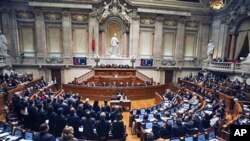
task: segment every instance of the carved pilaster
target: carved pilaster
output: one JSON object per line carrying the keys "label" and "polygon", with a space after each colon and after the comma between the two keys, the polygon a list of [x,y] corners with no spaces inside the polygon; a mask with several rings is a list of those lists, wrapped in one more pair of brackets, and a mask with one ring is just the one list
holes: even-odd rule
{"label": "carved pilaster", "polygon": [[32,12],[28,11],[16,11],[17,18],[26,19],[33,19],[34,18],[34,14]]}
{"label": "carved pilaster", "polygon": [[[36,30],[35,31],[36,37],[35,35],[36,39],[35,39],[36,41],[36,45],[37,57],[39,58],[43,58],[45,54],[46,50],[46,40],[45,25],[44,16],[43,12],[39,9],[36,9],[35,12],[35,18],[36,18],[35,22],[35,26]],[[39,59],[38,62],[39,64]]]}
{"label": "carved pilaster", "polygon": [[154,41],[153,56],[156,58],[161,58],[162,54],[161,51],[162,47],[163,35],[163,22],[164,18],[162,17],[157,17],[155,20],[155,26],[154,37]]}
{"label": "carved pilaster", "polygon": [[72,46],[72,31],[71,18],[71,14],[70,12],[65,10],[65,11],[62,12],[62,23],[63,39],[63,47],[64,55],[65,57],[69,57],[71,54],[72,48],[71,50]]}

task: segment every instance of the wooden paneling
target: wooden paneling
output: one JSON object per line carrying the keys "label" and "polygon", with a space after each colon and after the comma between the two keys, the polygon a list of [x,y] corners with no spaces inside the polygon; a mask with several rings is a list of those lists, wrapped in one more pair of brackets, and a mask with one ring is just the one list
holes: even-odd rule
{"label": "wooden paneling", "polygon": [[122,90],[122,91],[128,98],[129,99],[139,99],[152,98],[155,96],[155,92],[162,93],[164,93],[164,91],[167,86],[166,84],[162,85],[150,86],[144,86],[126,87],[87,87],[78,85],[64,84],[62,86],[65,91],[65,92],[80,93],[78,94],[84,98],[97,99],[102,100],[107,99],[111,99],[113,95],[115,95],[116,94],[118,90]]}

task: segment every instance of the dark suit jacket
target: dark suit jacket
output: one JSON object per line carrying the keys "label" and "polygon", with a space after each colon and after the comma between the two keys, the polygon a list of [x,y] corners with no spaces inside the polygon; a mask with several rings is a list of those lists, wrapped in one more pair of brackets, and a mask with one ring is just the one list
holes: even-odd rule
{"label": "dark suit jacket", "polygon": [[34,141],[56,141],[56,139],[52,134],[45,132],[41,132],[37,134],[35,134],[34,139]]}
{"label": "dark suit jacket", "polygon": [[175,125],[174,127],[173,125],[173,136],[178,137],[185,136],[187,132],[186,133],[186,128],[182,125],[183,126],[179,126]]}
{"label": "dark suit jacket", "polygon": [[123,121],[116,121],[116,120],[112,123],[112,127],[111,131],[114,139],[123,139],[125,134],[124,124]]}
{"label": "dark suit jacket", "polygon": [[90,139],[94,136],[94,132],[93,128],[95,125],[95,119],[93,118],[84,118],[82,121],[83,129],[84,129],[82,134],[85,138]]}
{"label": "dark suit jacket", "polygon": [[108,121],[104,120],[101,120],[97,122],[96,125],[96,130],[99,137],[103,137],[108,138],[110,129],[111,129],[111,125]]}

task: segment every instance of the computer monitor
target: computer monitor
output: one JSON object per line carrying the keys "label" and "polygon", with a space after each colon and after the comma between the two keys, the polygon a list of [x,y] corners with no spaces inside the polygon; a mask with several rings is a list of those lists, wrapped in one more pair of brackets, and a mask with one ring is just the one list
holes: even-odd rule
{"label": "computer monitor", "polygon": [[170,139],[170,141],[180,141],[180,139],[178,138],[172,138],[174,139]]}
{"label": "computer monitor", "polygon": [[137,110],[133,110],[132,113],[134,115],[138,114],[137,113]]}
{"label": "computer monitor", "polygon": [[14,136],[21,137],[23,136],[23,131],[21,129],[17,128],[15,128],[14,132]]}
{"label": "computer monitor", "polygon": [[165,124],[164,123],[163,121],[158,121],[157,124],[158,125],[161,127]]}
{"label": "computer monitor", "polygon": [[156,106],[155,106],[151,108],[154,110],[156,110]]}
{"label": "computer monitor", "polygon": [[145,113],[145,109],[141,109],[140,112],[140,114],[144,114]]}
{"label": "computer monitor", "polygon": [[184,141],[193,141],[193,137],[192,136],[188,136],[184,138]]}
{"label": "computer monitor", "polygon": [[4,131],[4,123],[2,122],[0,122],[0,133]]}
{"label": "computer monitor", "polygon": [[5,132],[10,132],[8,133],[12,134],[13,126],[11,125],[6,125]]}
{"label": "computer monitor", "polygon": [[215,132],[216,131],[212,130],[208,132],[208,140],[211,140],[216,138],[215,133]]}
{"label": "computer monitor", "polygon": [[142,114],[140,114],[139,117],[140,120],[143,120],[144,115]]}
{"label": "computer monitor", "polygon": [[153,123],[151,122],[146,122],[145,127],[147,129],[151,129],[153,125]]}
{"label": "computer monitor", "polygon": [[169,125],[173,125],[174,124],[174,120],[172,119],[168,119],[167,122]]}
{"label": "computer monitor", "polygon": [[149,120],[154,118],[154,114],[150,113],[149,115],[148,113],[148,118]]}
{"label": "computer monitor", "polygon": [[24,139],[29,140],[33,140],[33,132],[29,131],[25,131]]}
{"label": "computer monitor", "polygon": [[198,134],[197,139],[197,141],[205,141],[205,134]]}
{"label": "computer monitor", "polygon": [[161,108],[161,104],[159,104],[155,107],[157,107],[157,109]]}

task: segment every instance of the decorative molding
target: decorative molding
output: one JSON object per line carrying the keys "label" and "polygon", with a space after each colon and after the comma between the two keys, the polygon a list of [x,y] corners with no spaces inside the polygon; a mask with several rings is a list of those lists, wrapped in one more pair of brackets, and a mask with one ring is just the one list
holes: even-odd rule
{"label": "decorative molding", "polygon": [[83,14],[72,14],[72,20],[75,21],[82,22],[83,21],[87,21],[88,20],[88,16]]}
{"label": "decorative molding", "polygon": [[68,11],[66,10],[62,12],[62,15],[65,17],[70,17],[71,13]]}
{"label": "decorative molding", "polygon": [[184,18],[180,18],[179,17],[178,22],[181,23],[185,24],[187,21],[188,20]]}
{"label": "decorative molding", "polygon": [[59,13],[52,12],[48,13],[45,13],[45,19],[50,20],[60,20],[62,17],[63,16]]}
{"label": "decorative molding", "polygon": [[164,25],[171,26],[177,26],[178,20],[173,18],[166,18],[164,21]]}
{"label": "decorative molding", "polygon": [[103,8],[100,10],[92,12],[90,16],[95,16],[97,12],[99,22],[101,23],[105,21],[108,17],[113,16],[117,16],[119,17],[127,23],[129,24],[133,22],[132,21],[133,16],[131,16],[131,14],[133,10],[128,8],[127,5],[127,3],[126,2],[122,3],[124,4],[120,3],[120,0],[111,0],[109,3],[105,2],[103,4]]}
{"label": "decorative molding", "polygon": [[149,24],[154,24],[155,22],[155,20],[148,18],[142,18],[144,19],[140,19],[140,23],[142,24],[151,25]]}
{"label": "decorative molding", "polygon": [[162,17],[156,17],[155,21],[159,22],[163,22],[164,20],[164,18]]}
{"label": "decorative molding", "polygon": [[239,2],[230,9],[226,17],[226,24],[228,24],[231,28],[236,25],[236,24],[239,20],[240,19],[243,17],[248,16],[250,16],[250,2],[247,0],[242,0]]}
{"label": "decorative molding", "polygon": [[199,22],[195,21],[187,21],[186,23],[186,27],[197,28],[199,27]]}
{"label": "decorative molding", "polygon": [[33,19],[34,18],[34,14],[32,12],[28,11],[16,11],[17,18],[26,19]]}
{"label": "decorative molding", "polygon": [[43,13],[42,10],[38,9],[35,9],[34,12],[36,16],[39,16]]}
{"label": "decorative molding", "polygon": [[205,19],[201,21],[201,24],[206,25],[211,25],[212,23],[212,19],[210,18],[203,18]]}
{"label": "decorative molding", "polygon": [[49,64],[62,64],[63,62],[63,58],[59,57],[49,57],[51,58],[46,58],[46,62]]}

